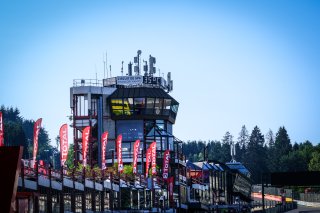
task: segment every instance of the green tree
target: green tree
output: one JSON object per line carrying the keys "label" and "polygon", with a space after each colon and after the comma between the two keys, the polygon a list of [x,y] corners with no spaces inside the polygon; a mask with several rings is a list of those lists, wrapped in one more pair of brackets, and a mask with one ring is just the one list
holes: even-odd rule
{"label": "green tree", "polygon": [[290,139],[286,130],[285,127],[280,127],[277,133],[276,134],[275,145],[273,150],[272,150],[274,153],[270,163],[274,166],[273,167],[271,171],[276,172],[280,172],[282,167],[283,169],[285,165],[281,165],[281,162],[283,163],[284,161],[280,161],[280,159],[284,156],[288,155],[291,150],[292,150],[292,146],[290,140]]}
{"label": "green tree", "polygon": [[228,130],[223,137],[222,141],[221,152],[221,156],[219,160],[224,163],[227,162],[228,162],[232,159],[231,154],[231,145],[233,142],[233,137]]}
{"label": "green tree", "polygon": [[259,128],[255,126],[250,136],[248,147],[246,151],[246,158],[244,159],[244,163],[247,167],[252,173],[252,178],[255,183],[259,183],[262,173],[268,172],[266,164],[266,151],[263,145],[264,145],[264,137],[261,132]]}
{"label": "green tree", "polygon": [[67,160],[65,164],[66,164],[68,168],[74,168],[74,144],[70,144],[69,147]]}
{"label": "green tree", "polygon": [[301,151],[292,151],[285,155],[281,156],[280,160],[279,161],[279,170],[282,172],[291,172],[306,171],[308,165]]}
{"label": "green tree", "polygon": [[243,125],[239,134],[239,136],[237,140],[236,151],[236,160],[242,162],[245,157],[246,149],[248,147],[249,139],[249,135],[248,130],[247,130],[245,125]]}
{"label": "green tree", "polygon": [[310,171],[320,171],[320,152],[318,151],[316,151],[312,153],[312,157],[308,165],[309,172]]}
{"label": "green tree", "polygon": [[246,146],[247,148],[249,141],[249,135],[248,130],[247,130],[245,125],[243,125],[239,134],[238,140],[237,141],[239,145],[242,148],[240,149],[245,149]]}
{"label": "green tree", "polygon": [[292,150],[292,146],[287,131],[284,126],[282,127],[280,127],[276,135],[275,143],[276,153],[279,158],[284,155],[286,155]]}
{"label": "green tree", "polygon": [[265,140],[266,138],[265,142],[266,146],[270,147],[274,147],[275,141],[273,132],[270,128],[266,135]]}

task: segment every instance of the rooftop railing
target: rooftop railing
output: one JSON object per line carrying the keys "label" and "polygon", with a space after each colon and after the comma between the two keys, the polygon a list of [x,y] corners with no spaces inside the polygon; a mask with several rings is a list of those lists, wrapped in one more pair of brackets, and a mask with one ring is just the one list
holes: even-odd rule
{"label": "rooftop railing", "polygon": [[103,84],[102,80],[92,79],[74,79],[73,82],[73,87],[88,86],[93,86],[102,87],[103,85]]}

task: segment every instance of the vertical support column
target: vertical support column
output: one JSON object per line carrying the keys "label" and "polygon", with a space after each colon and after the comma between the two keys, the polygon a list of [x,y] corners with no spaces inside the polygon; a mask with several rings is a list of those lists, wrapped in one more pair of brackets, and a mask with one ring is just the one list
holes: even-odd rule
{"label": "vertical support column", "polygon": [[34,197],[34,211],[35,213],[39,213],[39,196],[37,195],[35,196]]}
{"label": "vertical support column", "polygon": [[86,173],[85,166],[82,171],[82,183],[84,186],[84,190],[81,194],[82,200],[82,212],[86,212],[86,190],[85,181]]}
{"label": "vertical support column", "polygon": [[[91,194],[91,203],[92,209],[91,207],[92,211],[94,211],[95,213],[96,209],[96,178],[95,180],[96,175],[94,171],[92,172],[93,178],[93,190]],[[99,197],[99,192],[98,195]]]}
{"label": "vertical support column", "polygon": [[122,202],[121,193],[121,183],[120,172],[119,174],[119,195],[118,199],[119,209],[123,208],[122,207],[122,203],[121,200]]}
{"label": "vertical support column", "polygon": [[78,148],[77,133],[75,118],[78,114],[77,109],[78,111],[77,100],[77,96],[75,95],[73,95],[73,133],[74,149],[74,165],[77,165],[78,159]]}
{"label": "vertical support column", "polygon": [[50,213],[52,212],[52,195],[51,188],[48,188],[47,191],[47,200],[46,198],[47,204],[47,212]]}
{"label": "vertical support column", "polygon": [[155,192],[154,188],[153,175],[151,175],[151,202],[152,200],[151,204],[151,208],[154,208],[155,206]]}
{"label": "vertical support column", "polygon": [[100,206],[101,212],[104,212],[105,210],[104,205],[105,207],[105,191],[104,186],[102,192],[100,192]]}
{"label": "vertical support column", "polygon": [[264,187],[264,183],[265,185],[263,175],[263,173],[261,177],[262,187],[262,192],[261,190],[262,196],[262,211],[265,212],[265,200]]}
{"label": "vertical support column", "polygon": [[180,163],[179,154],[178,157],[178,174],[176,178],[178,179],[178,199],[179,205],[178,212],[180,212],[181,206],[181,195],[180,180]]}
{"label": "vertical support column", "polygon": [[76,212],[75,196],[75,191],[76,190],[72,189],[71,194],[71,210],[72,212]]}
{"label": "vertical support column", "polygon": [[95,212],[96,210],[96,194],[94,189],[91,193],[91,210]]}
{"label": "vertical support column", "polygon": [[81,194],[82,206],[82,212],[86,212],[86,191],[84,188],[84,190]]}
{"label": "vertical support column", "polygon": [[[113,172],[112,174],[111,172],[110,177],[111,190],[109,194],[110,195],[109,202],[111,211],[113,212],[114,206],[114,197],[113,182]],[[113,151],[112,154],[112,159],[114,159],[113,156],[114,158],[113,153]]]}
{"label": "vertical support column", "polygon": [[103,111],[102,96],[100,96],[98,100],[97,106],[98,114],[98,164],[102,169],[101,155],[102,157],[101,142],[101,136],[104,130],[103,127]]}
{"label": "vertical support column", "polygon": [[138,198],[137,202],[138,200],[137,205],[137,209],[140,210],[140,204],[139,206],[140,202],[140,191],[141,190],[137,189],[137,200]]}
{"label": "vertical support column", "polygon": [[130,209],[132,209],[133,205],[133,196],[132,189],[130,186]]}
{"label": "vertical support column", "polygon": [[64,212],[64,176],[63,172],[64,172],[63,166],[62,164],[60,172],[61,174],[61,179],[62,189],[60,193],[60,197],[59,201],[60,207],[59,211],[62,212]]}
{"label": "vertical support column", "polygon": [[147,204],[146,193],[146,187],[144,187],[144,204],[145,204],[144,208],[146,209],[147,208]]}

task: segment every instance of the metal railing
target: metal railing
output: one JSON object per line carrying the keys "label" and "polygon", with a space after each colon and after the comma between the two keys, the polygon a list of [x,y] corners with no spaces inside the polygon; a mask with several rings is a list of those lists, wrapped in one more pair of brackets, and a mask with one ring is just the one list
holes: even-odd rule
{"label": "metal railing", "polygon": [[73,82],[73,87],[86,86],[94,86],[101,87],[103,86],[103,82],[102,80],[92,79],[74,79]]}

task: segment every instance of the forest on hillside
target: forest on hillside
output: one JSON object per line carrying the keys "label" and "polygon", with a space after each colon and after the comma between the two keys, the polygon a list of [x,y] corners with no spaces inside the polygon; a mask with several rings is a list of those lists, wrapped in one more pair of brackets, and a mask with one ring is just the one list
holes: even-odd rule
{"label": "forest on hillside", "polygon": [[204,151],[206,147],[206,158],[210,160],[216,160],[224,163],[232,160],[230,148],[233,143],[235,147],[235,160],[242,163],[251,171],[253,180],[258,183],[262,174],[270,172],[305,171],[320,171],[320,144],[314,146],[309,140],[302,143],[291,143],[290,138],[285,127],[284,126],[280,127],[276,134],[269,130],[266,135],[262,134],[258,126],[255,126],[251,133],[248,132],[245,125],[243,125],[237,139],[227,131],[221,141],[214,140],[212,141],[189,141],[183,144],[183,149],[187,159],[193,162],[202,161],[204,158]]}

